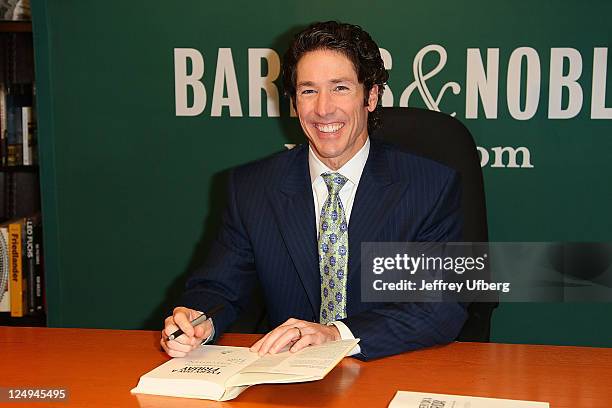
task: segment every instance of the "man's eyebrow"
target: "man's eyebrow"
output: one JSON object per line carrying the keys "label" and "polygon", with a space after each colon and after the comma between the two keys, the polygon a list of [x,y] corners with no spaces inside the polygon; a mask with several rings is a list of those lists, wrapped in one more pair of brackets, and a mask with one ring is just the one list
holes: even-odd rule
{"label": "man's eyebrow", "polygon": [[336,78],[329,81],[332,83],[349,82],[354,82],[349,78],[344,78],[340,77],[342,78]]}
{"label": "man's eyebrow", "polygon": [[[341,77],[340,78],[336,78],[329,80],[330,83],[334,83],[334,84],[338,83],[347,82],[353,83],[353,80],[349,78]],[[302,81],[297,83],[297,87],[310,87],[315,86],[315,83],[312,81]]]}
{"label": "man's eyebrow", "polygon": [[305,86],[306,87],[310,87],[314,86],[314,82],[310,81],[302,81],[298,83],[297,82],[297,87],[301,87]]}

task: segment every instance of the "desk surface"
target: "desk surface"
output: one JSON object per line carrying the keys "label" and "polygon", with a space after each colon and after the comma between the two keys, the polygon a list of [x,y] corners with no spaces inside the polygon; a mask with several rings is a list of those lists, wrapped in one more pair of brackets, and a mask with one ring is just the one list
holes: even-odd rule
{"label": "desk surface", "polygon": [[[344,359],[324,380],[309,383],[278,385],[257,385],[247,390],[236,399],[227,403],[153,396],[136,396],[129,394],[141,375],[167,360],[158,345],[159,332],[84,329],[18,328],[0,327],[1,373],[0,387],[65,387],[71,392],[68,402],[44,403],[33,406],[77,407],[170,407],[235,406],[246,407],[279,406],[386,407],[398,390],[546,401],[554,408],[599,407],[608,406],[612,400],[612,349],[572,347],[475,343],[456,343],[364,363],[351,358]],[[228,334],[222,337],[221,344],[247,346],[256,340],[256,335]],[[9,403],[5,406],[18,407],[24,404]]]}

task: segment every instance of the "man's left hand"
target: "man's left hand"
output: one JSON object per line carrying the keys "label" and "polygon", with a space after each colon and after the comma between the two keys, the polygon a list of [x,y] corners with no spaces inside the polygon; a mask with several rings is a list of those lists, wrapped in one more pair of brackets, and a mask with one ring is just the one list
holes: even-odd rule
{"label": "man's left hand", "polygon": [[275,354],[293,342],[293,344],[290,349],[291,352],[296,352],[310,345],[317,345],[332,341],[340,340],[341,336],[335,325],[324,325],[307,321],[290,318],[284,323],[268,333],[261,339],[251,346],[250,351],[256,352],[261,356],[267,353]]}

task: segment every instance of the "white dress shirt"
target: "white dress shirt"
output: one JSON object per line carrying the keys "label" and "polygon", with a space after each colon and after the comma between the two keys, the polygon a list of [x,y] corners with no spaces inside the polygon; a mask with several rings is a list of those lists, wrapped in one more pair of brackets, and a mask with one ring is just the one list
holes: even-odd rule
{"label": "white dress shirt", "polygon": [[[346,177],[347,181],[340,191],[339,196],[345,211],[347,225],[349,225],[352,208],[358,185],[369,154],[370,146],[369,137],[362,148],[346,163],[342,167],[335,171],[328,168],[316,155],[310,146],[309,149],[309,168],[312,185],[317,233],[319,232],[320,214],[321,210],[328,196],[328,190],[321,174],[328,172],[334,172],[339,173]],[[354,339],[355,337],[349,328],[341,321],[329,322],[336,326],[342,339]],[[348,355],[360,354],[360,347],[358,344]]]}

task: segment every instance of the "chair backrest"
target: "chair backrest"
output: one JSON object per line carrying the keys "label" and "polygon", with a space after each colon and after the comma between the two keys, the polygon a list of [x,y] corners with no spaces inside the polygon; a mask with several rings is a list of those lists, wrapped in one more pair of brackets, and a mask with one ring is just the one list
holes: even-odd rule
{"label": "chair backrest", "polygon": [[[397,146],[401,149],[439,162],[458,171],[462,181],[462,210],[464,221],[463,242],[488,242],[488,233],[484,186],[479,156],[473,139],[469,131],[459,120],[439,112],[416,108],[387,107],[382,109],[382,125],[372,136]],[[491,314],[498,303],[473,303],[468,306],[469,317],[457,339],[463,341],[489,341]]]}

